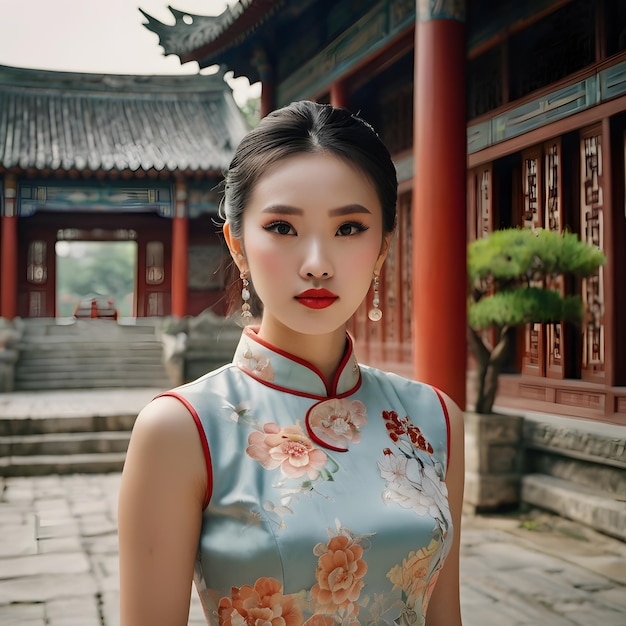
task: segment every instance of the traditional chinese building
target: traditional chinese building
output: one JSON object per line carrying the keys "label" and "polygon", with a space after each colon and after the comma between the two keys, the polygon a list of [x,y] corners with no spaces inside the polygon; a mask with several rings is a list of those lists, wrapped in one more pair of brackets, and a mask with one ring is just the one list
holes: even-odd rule
{"label": "traditional chinese building", "polygon": [[500,387],[500,405],[626,423],[626,217],[625,213],[626,95],[626,6],[623,2],[574,0],[416,2],[412,0],[283,0],[241,0],[217,17],[191,15],[172,9],[176,25],[164,25],[147,15],[149,29],[158,34],[165,53],[178,55],[183,63],[194,59],[203,67],[215,64],[262,85],[262,113],[302,98],[348,107],[373,123],[392,152],[400,178],[399,230],[383,272],[385,324],[369,324],[365,307],[357,314],[352,328],[361,354],[381,366],[420,377],[445,389],[462,405],[465,399],[466,326],[466,242],[495,229],[512,226],[539,226],[556,230],[570,229],[605,252],[608,262],[596,276],[566,288],[582,294],[589,312],[582,329],[560,324],[531,326],[520,334],[517,355]]}
{"label": "traditional chinese building", "polygon": [[137,251],[134,316],[195,315],[210,306],[219,314],[225,312],[223,262],[225,249],[219,242],[214,222],[220,197],[216,189],[234,148],[248,128],[222,75],[134,76],[55,72],[0,66],[0,199],[1,205],[0,318],[56,317],[56,295],[55,246],[58,241],[135,241]]}

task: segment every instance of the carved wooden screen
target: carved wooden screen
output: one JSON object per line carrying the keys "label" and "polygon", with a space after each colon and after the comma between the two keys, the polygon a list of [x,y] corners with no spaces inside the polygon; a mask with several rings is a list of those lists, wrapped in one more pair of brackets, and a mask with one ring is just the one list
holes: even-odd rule
{"label": "carved wooden screen", "polygon": [[[581,178],[580,183],[581,239],[604,250],[603,213],[604,193],[602,135],[600,125],[581,133],[580,144]],[[583,345],[581,377],[585,380],[603,380],[605,368],[604,288],[603,281],[603,271],[601,267],[596,273],[582,281],[582,295],[586,314],[583,326]]]}
{"label": "carved wooden screen", "polygon": [[[548,230],[562,232],[564,220],[562,210],[562,161],[561,142],[558,138],[544,144],[544,227]],[[546,376],[553,378],[564,378],[566,374],[565,365],[567,361],[565,335],[567,328],[563,323],[545,324]],[[555,279],[547,281],[547,287],[559,291],[564,296],[565,286],[562,276]]]}
{"label": "carved wooden screen", "polygon": [[468,176],[467,195],[468,217],[467,228],[469,241],[479,238],[485,237],[494,229],[492,191],[492,164],[489,163],[469,171]]}
{"label": "carved wooden screen", "polygon": [[[539,228],[544,226],[543,206],[542,162],[543,158],[541,146],[527,151],[522,154],[522,224],[524,228]],[[522,373],[537,376],[545,376],[545,330],[542,324],[527,324],[524,333],[524,346],[522,360]]]}

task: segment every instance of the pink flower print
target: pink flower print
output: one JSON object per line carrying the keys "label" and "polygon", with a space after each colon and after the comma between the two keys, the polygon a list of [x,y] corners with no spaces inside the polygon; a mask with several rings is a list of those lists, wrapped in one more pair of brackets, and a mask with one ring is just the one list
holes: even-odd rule
{"label": "pink flower print", "polygon": [[299,425],[288,426],[283,428],[274,423],[266,423],[263,428],[263,432],[253,432],[248,439],[249,445],[245,452],[252,458],[257,461],[266,469],[275,469],[279,467],[288,478],[297,478],[307,474],[310,480],[316,480],[320,473],[320,469],[324,467],[327,461],[327,455],[321,450],[315,447],[312,442],[304,433]]}
{"label": "pink flower print", "polygon": [[274,381],[274,371],[269,360],[269,358],[259,353],[255,354],[248,348],[243,355],[244,360],[239,362],[238,364],[240,368],[252,374],[259,379],[268,382]]}
{"label": "pink flower print", "polygon": [[366,407],[362,402],[343,399],[329,399],[312,406],[306,417],[307,429],[313,440],[332,449],[339,451],[346,451],[350,443],[359,443],[361,436],[361,429],[367,422]]}

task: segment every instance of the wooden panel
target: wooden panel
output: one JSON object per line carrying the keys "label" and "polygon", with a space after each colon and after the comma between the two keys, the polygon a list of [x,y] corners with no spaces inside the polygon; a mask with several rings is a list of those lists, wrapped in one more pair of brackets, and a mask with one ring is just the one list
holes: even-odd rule
{"label": "wooden panel", "polygon": [[[563,192],[562,171],[562,159],[561,142],[558,138],[544,144],[544,228],[551,231],[562,232],[564,221],[562,211],[562,196]],[[567,360],[567,342],[565,336],[568,329],[564,323],[545,324],[545,349],[546,377],[561,379],[565,377],[565,364]],[[546,286],[565,295],[565,286],[562,276],[553,280],[549,280]]]}
{"label": "wooden panel", "polygon": [[[544,226],[542,164],[543,158],[541,145],[522,153],[522,227],[527,228],[540,228]],[[524,333],[522,364],[522,373],[527,375],[540,376],[545,376],[545,327],[541,324],[527,324]],[[534,286],[544,286],[541,281]]]}
{"label": "wooden panel", "polygon": [[557,389],[556,394],[556,403],[577,407],[591,408],[604,411],[606,398],[604,394],[569,390]]}
{"label": "wooden panel", "polygon": [[[580,141],[580,214],[581,240],[598,247],[604,251],[604,186],[602,132],[600,125],[581,133]],[[583,329],[582,378],[586,380],[604,380],[605,364],[604,286],[604,273],[602,267],[597,272],[582,281],[582,295],[586,314]]]}
{"label": "wooden panel", "polygon": [[519,396],[528,399],[546,401],[546,388],[541,386],[536,386],[524,384],[519,384]]}

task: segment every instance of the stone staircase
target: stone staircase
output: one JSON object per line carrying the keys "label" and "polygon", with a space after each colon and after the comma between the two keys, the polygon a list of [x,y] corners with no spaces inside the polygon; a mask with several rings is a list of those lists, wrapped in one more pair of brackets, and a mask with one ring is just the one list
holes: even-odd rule
{"label": "stone staircase", "polygon": [[137,318],[125,323],[112,320],[96,319],[79,320],[25,319],[23,334],[18,346],[19,356],[15,366],[15,391],[38,390],[114,388],[169,387],[170,383],[163,364],[161,341],[157,334],[154,320]]}
{"label": "stone staircase", "polygon": [[121,471],[135,418],[139,412],[161,389],[155,388],[139,389],[117,389],[16,392],[11,394],[0,394],[0,476],[41,476],[53,474],[91,473],[104,473]]}
{"label": "stone staircase", "polygon": [[527,505],[543,508],[568,518],[588,525],[600,531],[626,541],[626,427],[590,421],[543,415],[539,417],[525,417],[524,426],[525,467],[521,483],[521,501]]}

